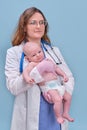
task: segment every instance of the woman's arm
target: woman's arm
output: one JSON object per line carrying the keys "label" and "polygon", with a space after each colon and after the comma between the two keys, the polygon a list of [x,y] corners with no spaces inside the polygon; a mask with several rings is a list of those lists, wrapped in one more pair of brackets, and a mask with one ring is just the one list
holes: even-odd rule
{"label": "woman's arm", "polygon": [[30,87],[32,86],[28,84],[24,81],[22,74],[21,75],[19,71],[20,65],[19,54],[21,54],[19,47],[17,46],[18,47],[13,47],[7,50],[6,61],[5,68],[6,82],[7,87],[10,92],[14,95],[18,95],[18,94],[27,90],[28,90],[29,86]]}

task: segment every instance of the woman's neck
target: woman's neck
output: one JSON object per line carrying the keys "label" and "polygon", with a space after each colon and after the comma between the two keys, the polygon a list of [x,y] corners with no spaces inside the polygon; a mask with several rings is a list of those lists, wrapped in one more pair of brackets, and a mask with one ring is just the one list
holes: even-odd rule
{"label": "woman's neck", "polygon": [[30,42],[39,43],[40,44],[41,43],[41,39],[34,39],[28,38],[29,43]]}

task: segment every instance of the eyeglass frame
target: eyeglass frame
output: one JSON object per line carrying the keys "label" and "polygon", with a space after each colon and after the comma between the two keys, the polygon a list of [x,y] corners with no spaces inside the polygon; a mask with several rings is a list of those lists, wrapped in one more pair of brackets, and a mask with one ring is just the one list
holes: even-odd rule
{"label": "eyeglass frame", "polygon": [[44,26],[42,25],[47,26],[48,22],[44,20],[37,21],[35,20],[31,20],[31,21],[27,23],[30,25],[37,26],[39,24],[40,26]]}

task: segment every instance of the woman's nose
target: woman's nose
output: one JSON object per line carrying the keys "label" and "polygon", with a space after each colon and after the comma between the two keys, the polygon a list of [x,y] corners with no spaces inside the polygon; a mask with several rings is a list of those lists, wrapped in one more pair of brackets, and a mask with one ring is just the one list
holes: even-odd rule
{"label": "woman's nose", "polygon": [[38,22],[36,26],[36,27],[40,27],[41,26]]}

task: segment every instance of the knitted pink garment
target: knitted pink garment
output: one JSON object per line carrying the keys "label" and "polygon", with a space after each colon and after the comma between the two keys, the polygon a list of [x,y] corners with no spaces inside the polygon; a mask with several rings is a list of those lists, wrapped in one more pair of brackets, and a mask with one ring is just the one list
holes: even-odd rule
{"label": "knitted pink garment", "polygon": [[36,67],[41,75],[45,72],[51,72],[55,74],[55,64],[49,59],[45,59],[39,63]]}

